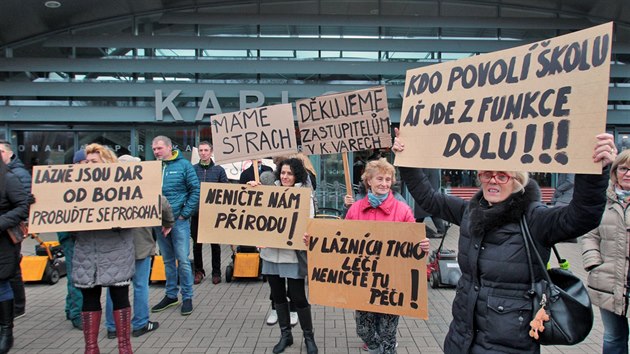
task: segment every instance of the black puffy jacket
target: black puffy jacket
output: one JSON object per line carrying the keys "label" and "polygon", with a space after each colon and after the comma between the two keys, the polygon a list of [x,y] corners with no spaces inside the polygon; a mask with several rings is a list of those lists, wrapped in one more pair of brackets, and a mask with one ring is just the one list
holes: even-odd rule
{"label": "black puffy jacket", "polygon": [[[599,224],[606,202],[607,173],[600,175],[576,175],[573,201],[566,207],[548,208],[540,202],[540,191],[535,181],[530,181],[523,192],[514,193],[504,202],[490,206],[479,191],[470,202],[434,191],[420,169],[400,168],[401,176],[413,197],[423,209],[443,219],[460,226],[458,261],[462,272],[452,307],[453,318],[444,345],[444,353],[540,353],[540,345],[528,336],[532,316],[533,302],[525,295],[531,286],[527,257],[519,225],[520,217],[526,212],[529,227],[539,252],[544,259],[549,259],[551,245],[563,240],[578,237],[595,228]],[[536,280],[542,276],[536,273]]]}
{"label": "black puffy jacket", "polygon": [[5,280],[11,278],[15,273],[18,266],[19,252],[19,248],[11,242],[10,238],[6,230],[19,224],[19,222],[28,219],[29,198],[17,176],[11,172],[7,172],[4,178],[4,185],[0,186],[0,280]]}

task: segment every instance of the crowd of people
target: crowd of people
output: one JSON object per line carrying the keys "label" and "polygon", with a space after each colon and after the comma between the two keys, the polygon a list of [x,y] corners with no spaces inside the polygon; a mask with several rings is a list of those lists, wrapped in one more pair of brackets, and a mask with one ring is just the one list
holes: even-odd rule
{"label": "crowd of people", "polygon": [[[527,256],[519,222],[525,216],[539,253],[548,259],[554,243],[580,237],[592,303],[599,306],[604,327],[603,353],[628,353],[628,300],[630,296],[630,220],[630,150],[618,154],[611,134],[598,134],[591,161],[603,167],[600,175],[569,175],[572,195],[549,208],[542,203],[539,186],[525,172],[478,170],[477,175],[480,188],[470,201],[448,195],[436,188],[423,169],[400,167],[400,178],[419,207],[434,219],[459,225],[458,260],[462,272],[452,306],[452,320],[444,344],[444,353],[540,353],[540,344],[528,336],[529,324],[533,317],[532,300],[526,296],[531,284]],[[101,294],[103,286],[107,288],[105,324],[108,338],[117,338],[119,353],[132,353],[130,337],[140,336],[159,328],[159,322],[149,320],[150,312],[160,312],[179,305],[181,316],[193,313],[193,284],[200,284],[206,276],[202,256],[202,244],[197,242],[200,182],[229,183],[225,170],[212,160],[213,146],[205,140],[198,144],[200,161],[193,166],[166,136],[156,136],[152,142],[153,155],[162,162],[162,226],[151,228],[123,228],[57,233],[67,258],[68,284],[65,312],[73,326],[83,331],[86,353],[99,353],[98,336],[102,313]],[[24,314],[25,298],[19,264],[20,244],[11,242],[8,231],[27,219],[29,205],[34,202],[30,192],[30,176],[7,142],[0,142],[0,305],[0,354],[8,352],[13,343],[13,319]],[[262,271],[270,287],[272,310],[266,323],[280,325],[280,338],[271,351],[281,353],[294,343],[292,327],[300,323],[306,353],[318,353],[310,305],[305,291],[308,259],[306,252],[268,247],[261,249]],[[396,169],[383,157],[365,163],[360,173],[364,194],[345,196],[346,220],[417,222],[412,209],[391,189],[396,181]],[[317,204],[314,192],[317,180],[315,170],[306,156],[298,154],[275,159],[276,168],[272,175],[269,167],[256,163],[241,174],[241,181],[253,188],[263,184],[311,189],[310,217],[314,216]],[[356,310],[356,330],[368,353],[396,353],[399,316]],[[118,157],[106,146],[94,143],[75,153],[73,164],[139,162],[138,158],[127,155]],[[164,298],[149,310],[149,276],[156,243],[163,258],[166,277]],[[220,245],[212,244],[212,284],[222,282]],[[397,130],[392,151],[399,154],[406,149]],[[429,241],[425,239],[420,243],[423,253],[429,252]],[[133,285],[133,309],[129,298],[129,285]],[[255,165],[259,168],[260,180],[254,178]],[[193,246],[193,265],[189,259],[191,241]],[[311,236],[304,234],[304,241],[307,245]]]}

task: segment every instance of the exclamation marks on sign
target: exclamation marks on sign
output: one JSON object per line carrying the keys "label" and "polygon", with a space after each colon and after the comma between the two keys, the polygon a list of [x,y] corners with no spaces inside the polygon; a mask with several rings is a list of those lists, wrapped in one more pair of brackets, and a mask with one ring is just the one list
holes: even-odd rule
{"label": "exclamation marks on sign", "polygon": [[[557,134],[558,136],[556,142],[556,150],[560,150],[564,149],[568,146],[569,134],[569,126],[570,120],[565,119],[558,122]],[[555,161],[565,166],[568,162],[568,156],[566,151],[558,151],[554,157]]]}
{"label": "exclamation marks on sign", "polygon": [[418,308],[417,300],[418,300],[419,283],[420,273],[417,269],[412,269],[411,272],[411,302],[410,306],[414,309]]}
{"label": "exclamation marks on sign", "polygon": [[291,246],[293,245],[293,241],[292,240],[294,236],[296,226],[298,219],[298,212],[294,212],[292,218],[289,233],[287,244],[287,245]]}
{"label": "exclamation marks on sign", "polygon": [[[554,134],[555,122],[548,122],[543,125],[542,138],[542,142],[541,146],[543,151],[539,156],[539,161],[544,164],[550,164],[553,160],[562,165],[566,165],[568,162],[568,156],[566,151],[560,151],[568,147],[569,127],[570,121],[565,119],[559,121],[555,130],[555,137]],[[529,164],[533,162],[535,158],[530,154],[536,140],[537,127],[536,124],[529,124],[526,128],[524,146],[524,154],[521,158],[521,162],[524,164]],[[555,148],[556,152],[552,158],[550,149],[551,150],[554,139],[554,136],[556,141]]]}
{"label": "exclamation marks on sign", "polygon": [[521,158],[521,162],[524,164],[529,164],[533,162],[533,156],[529,154],[531,151],[535,140],[536,134],[536,124],[530,124],[526,127],[524,155]]}

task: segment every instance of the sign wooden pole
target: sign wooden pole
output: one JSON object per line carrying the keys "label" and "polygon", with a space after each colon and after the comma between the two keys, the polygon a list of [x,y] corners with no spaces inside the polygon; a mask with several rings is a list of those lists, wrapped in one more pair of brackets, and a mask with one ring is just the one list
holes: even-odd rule
{"label": "sign wooden pole", "polygon": [[345,180],[347,195],[353,196],[352,184],[350,176],[349,162],[348,159],[347,152],[343,152],[342,155],[343,164]]}
{"label": "sign wooden pole", "polygon": [[252,161],[253,163],[254,174],[255,180],[256,182],[260,182],[259,170],[258,161],[257,159],[256,159]]}

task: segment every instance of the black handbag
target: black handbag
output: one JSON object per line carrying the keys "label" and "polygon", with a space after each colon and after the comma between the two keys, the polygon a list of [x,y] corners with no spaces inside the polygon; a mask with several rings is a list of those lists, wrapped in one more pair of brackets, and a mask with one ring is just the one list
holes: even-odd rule
{"label": "black handbag", "polygon": [[[582,281],[574,275],[570,271],[558,268],[547,269],[533,241],[525,216],[523,216],[520,223],[528,259],[532,288],[529,292],[533,299],[533,309],[535,315],[542,307],[549,317],[549,321],[544,321],[544,330],[538,331],[538,342],[542,345],[574,345],[584,340],[591,331],[594,319],[591,302],[587,291]],[[534,268],[531,255],[533,252],[538,267],[543,270],[543,280],[535,281]]]}

